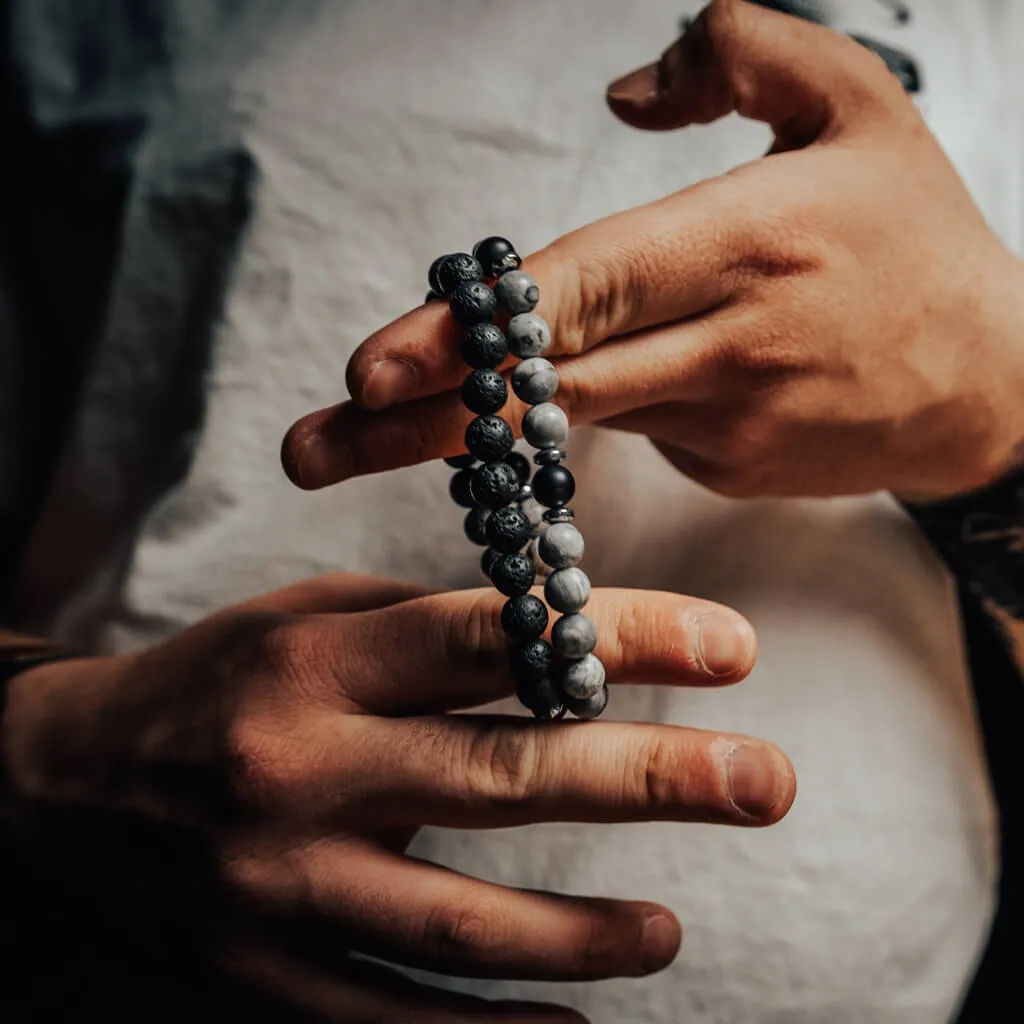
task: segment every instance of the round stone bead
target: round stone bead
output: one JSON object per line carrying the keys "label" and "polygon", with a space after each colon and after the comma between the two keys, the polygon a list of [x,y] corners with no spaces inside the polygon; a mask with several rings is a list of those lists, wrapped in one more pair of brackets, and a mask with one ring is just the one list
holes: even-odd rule
{"label": "round stone bead", "polygon": [[498,509],[509,504],[513,500],[519,489],[519,481],[514,469],[503,462],[486,463],[473,472],[470,488],[471,497],[475,503],[489,509]]}
{"label": "round stone bead", "polygon": [[456,469],[462,469],[472,467],[477,461],[473,455],[467,453],[449,457],[444,459],[445,464]]}
{"label": "round stone bead", "polygon": [[464,440],[468,451],[478,459],[485,462],[493,462],[501,460],[511,451],[515,439],[511,428],[507,422],[499,416],[494,415],[479,416],[471,421],[466,430]]}
{"label": "round stone bead", "polygon": [[428,284],[431,293],[440,296],[442,295],[442,290],[440,280],[438,276],[441,264],[447,259],[449,254],[445,254],[435,259],[432,263],[428,271]]}
{"label": "round stone bead", "polygon": [[494,550],[504,553],[520,551],[532,535],[532,525],[524,513],[514,505],[508,505],[493,512],[486,524],[486,535],[490,545]]}
{"label": "round stone bead", "polygon": [[566,696],[578,700],[583,700],[597,696],[605,686],[606,673],[602,662],[592,654],[587,654],[582,658],[571,662],[566,666],[562,675],[562,689]]}
{"label": "round stone bead", "polygon": [[578,718],[584,720],[596,719],[606,710],[609,700],[609,692],[606,685],[598,694],[590,698],[579,700],[566,697],[565,702],[568,709]]}
{"label": "round stone bead", "polygon": [[581,611],[588,601],[591,593],[591,582],[585,572],[577,567],[570,567],[554,571],[546,578],[544,591],[547,602],[553,609],[561,613],[570,614]]}
{"label": "round stone bead", "polygon": [[567,505],[575,493],[575,481],[571,472],[562,465],[554,465],[541,468],[534,476],[532,485],[536,499],[542,504],[550,508]]}
{"label": "round stone bead", "polygon": [[508,347],[515,355],[522,359],[543,356],[551,347],[551,335],[549,326],[543,318],[532,312],[525,312],[512,317],[506,332]]}
{"label": "round stone bead", "polygon": [[569,523],[556,523],[548,526],[538,537],[538,551],[542,560],[554,569],[564,569],[577,565],[582,559],[585,547],[583,536],[575,526]]}
{"label": "round stone bead", "polygon": [[558,406],[552,403],[543,403],[528,410],[523,419],[522,426],[524,438],[535,448],[552,448],[560,446],[566,439],[568,432],[568,419],[564,411]]}
{"label": "round stone bead", "polygon": [[450,295],[449,303],[452,314],[457,322],[467,327],[477,323],[488,321],[496,310],[496,302],[492,290],[482,281],[468,281],[457,285]]}
{"label": "round stone bead", "polygon": [[501,364],[508,354],[508,345],[504,334],[499,327],[489,322],[475,323],[467,329],[461,348],[461,357],[472,369],[486,369],[493,368]]}
{"label": "round stone bead", "polygon": [[454,253],[444,257],[439,261],[435,275],[439,286],[436,290],[442,295],[450,296],[459,285],[464,283],[481,281],[484,275],[482,266],[474,257],[466,253]]}
{"label": "round stone bead", "polygon": [[513,451],[506,457],[504,461],[515,469],[521,486],[525,486],[529,483],[531,472],[530,462],[522,453]]}
{"label": "round stone bead", "polygon": [[581,613],[575,613],[560,617],[552,629],[552,643],[555,649],[562,657],[572,660],[579,659],[592,652],[597,642],[596,628],[591,620]]}
{"label": "round stone bead", "polygon": [[494,291],[499,307],[512,316],[532,311],[539,301],[540,293],[538,283],[523,270],[512,270],[502,275],[495,284]]}
{"label": "round stone bead", "polygon": [[525,360],[516,367],[511,378],[513,391],[524,402],[531,405],[537,405],[549,401],[557,391],[559,381],[557,369],[549,360],[539,357],[533,357]]}
{"label": "round stone bead", "polygon": [[449,492],[452,499],[458,506],[465,508],[472,508],[476,503],[471,493],[470,488],[476,470],[469,468],[465,468],[454,474],[449,482]]}
{"label": "round stone bead", "polygon": [[465,380],[461,389],[462,402],[474,413],[482,415],[496,413],[505,405],[508,395],[508,389],[504,378],[492,369],[480,369],[472,372]]}
{"label": "round stone bead", "polygon": [[494,565],[490,573],[490,577],[496,588],[507,597],[514,597],[528,593],[534,582],[534,574],[532,561],[525,555],[521,553],[504,554]]}
{"label": "round stone bead", "polygon": [[509,638],[516,641],[525,641],[537,639],[544,633],[549,621],[548,610],[540,599],[531,594],[526,594],[511,599],[504,605],[501,615],[501,622],[504,631]]}
{"label": "round stone bead", "polygon": [[484,546],[488,543],[486,528],[487,522],[492,513],[490,509],[482,508],[472,508],[467,513],[464,519],[464,531],[469,540],[475,545]]}
{"label": "round stone bead", "polygon": [[533,713],[538,720],[553,721],[564,717],[566,710],[566,703],[553,680],[546,678],[531,682],[522,682],[517,685],[517,696],[521,704]]}
{"label": "round stone bead", "polygon": [[431,290],[426,293],[424,300],[424,305],[440,299],[444,297],[440,295]]}
{"label": "round stone bead", "polygon": [[517,681],[524,682],[551,678],[554,656],[551,645],[539,638],[516,645],[511,650],[510,658],[512,673]]}
{"label": "round stone bead", "polygon": [[473,255],[482,265],[485,275],[490,278],[498,277],[510,271],[517,270],[522,262],[511,242],[499,236],[491,236],[476,243],[473,249]]}
{"label": "round stone bead", "polygon": [[481,569],[484,575],[489,579],[493,568],[496,563],[501,557],[500,553],[494,551],[488,548],[482,553],[481,560]]}
{"label": "round stone bead", "polygon": [[540,557],[537,547],[538,542],[535,537],[527,547],[527,554],[533,559],[534,565],[535,577],[539,577],[543,578],[549,576],[553,571]]}

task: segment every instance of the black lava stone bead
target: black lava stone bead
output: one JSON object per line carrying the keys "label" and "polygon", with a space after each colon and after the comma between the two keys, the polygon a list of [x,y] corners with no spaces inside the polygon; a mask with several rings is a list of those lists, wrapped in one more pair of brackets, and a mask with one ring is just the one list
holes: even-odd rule
{"label": "black lava stone bead", "polygon": [[518,478],[513,469],[503,462],[487,463],[478,469],[472,471],[471,495],[476,504],[491,509],[498,509],[508,505],[514,498],[519,490]]}
{"label": "black lava stone bead", "polygon": [[463,469],[473,466],[477,460],[473,455],[467,453],[449,457],[444,459],[445,464],[456,469]]}
{"label": "black lava stone bead", "polygon": [[457,322],[467,327],[472,325],[490,320],[496,309],[497,303],[493,292],[485,283],[478,281],[468,281],[457,285],[450,295],[450,309]]}
{"label": "black lava stone bead", "polygon": [[502,629],[511,640],[524,641],[537,639],[543,634],[548,625],[549,617],[547,608],[543,601],[530,593],[510,599],[503,607],[501,617]]}
{"label": "black lava stone bead", "polygon": [[564,699],[555,682],[549,678],[532,682],[524,682],[517,685],[517,696],[521,704],[533,713],[538,720],[555,721],[565,716],[567,709]]}
{"label": "black lava stone bead", "polygon": [[491,547],[501,553],[511,553],[521,550],[532,535],[532,524],[525,514],[514,505],[507,505],[494,511],[487,523],[486,534]]}
{"label": "black lava stone bead", "polygon": [[571,500],[575,492],[575,481],[571,472],[562,465],[551,465],[539,469],[533,478],[532,484],[534,497],[543,505],[550,508],[565,505]]}
{"label": "black lava stone bead", "polygon": [[518,269],[522,262],[511,242],[499,236],[491,236],[478,242],[473,249],[473,255],[482,266],[485,276],[493,278],[511,270]]}
{"label": "black lava stone bead", "polygon": [[432,291],[428,291],[425,296],[424,300],[424,304],[428,304],[432,302],[440,299],[444,297]]}
{"label": "black lava stone bead", "polygon": [[501,557],[500,553],[494,551],[489,548],[482,553],[481,560],[481,569],[484,575],[489,579],[493,568],[496,563]]}
{"label": "black lava stone bead", "polygon": [[504,554],[493,566],[490,577],[496,588],[507,597],[515,597],[527,593],[534,583],[535,571],[533,559],[521,553]]}
{"label": "black lava stone bead", "polygon": [[478,459],[485,462],[495,462],[504,458],[511,450],[514,443],[514,436],[511,428],[505,420],[495,414],[476,417],[467,427],[464,439],[467,450]]}
{"label": "black lava stone bead", "polygon": [[464,530],[469,540],[474,544],[484,546],[488,544],[486,529],[487,522],[492,513],[488,508],[471,508],[464,518]]}
{"label": "black lava stone bead", "polygon": [[530,681],[534,682],[551,677],[554,655],[552,647],[545,640],[537,639],[513,646],[510,656],[513,675],[518,682]]}
{"label": "black lava stone bead", "polygon": [[520,452],[511,452],[504,460],[506,463],[513,467],[517,474],[521,487],[530,481],[531,468],[529,459]]}
{"label": "black lava stone bead", "polygon": [[462,400],[466,407],[476,414],[484,415],[497,412],[505,405],[508,395],[508,388],[503,376],[491,369],[477,369],[465,379],[461,389]]}
{"label": "black lava stone bead", "polygon": [[452,476],[449,486],[449,492],[452,499],[458,506],[465,508],[472,508],[476,503],[472,496],[470,488],[476,470],[468,467],[459,471]]}
{"label": "black lava stone bead", "polygon": [[481,281],[484,276],[483,268],[478,260],[466,253],[455,253],[443,257],[438,264],[436,275],[440,294],[450,296],[459,285],[468,282]]}
{"label": "black lava stone bead", "polygon": [[449,254],[446,254],[439,257],[432,262],[428,272],[428,283],[430,292],[440,296],[442,292],[439,276],[440,265],[447,259]]}
{"label": "black lava stone bead", "polygon": [[495,367],[501,364],[508,354],[507,340],[501,329],[492,323],[485,322],[474,324],[467,329],[461,350],[462,359],[473,369],[486,369]]}

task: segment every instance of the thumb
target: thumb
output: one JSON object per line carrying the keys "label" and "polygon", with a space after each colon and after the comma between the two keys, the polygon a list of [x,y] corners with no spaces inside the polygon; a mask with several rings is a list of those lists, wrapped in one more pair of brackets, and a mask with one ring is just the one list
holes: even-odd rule
{"label": "thumb", "polygon": [[643,67],[611,84],[607,96],[612,111],[627,124],[649,130],[662,130],[712,122],[733,113],[769,124],[776,134],[775,150],[800,148],[824,137],[834,137],[885,110],[891,110],[895,94],[905,101],[898,83],[879,58],[854,41],[827,28],[741,0],[714,0],[656,63]]}

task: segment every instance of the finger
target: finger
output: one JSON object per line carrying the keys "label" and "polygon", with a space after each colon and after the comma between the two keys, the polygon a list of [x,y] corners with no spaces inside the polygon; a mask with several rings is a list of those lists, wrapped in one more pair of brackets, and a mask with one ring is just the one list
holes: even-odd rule
{"label": "finger", "polygon": [[708,123],[734,113],[769,124],[775,130],[777,150],[803,147],[824,137],[833,137],[896,107],[910,108],[896,79],[876,56],[847,37],[822,26],[739,0],[714,0],[659,60],[614,82],[608,89],[608,103],[618,118],[635,127],[658,130]]}
{"label": "finger", "polygon": [[309,926],[311,945],[325,950],[347,948],[392,962],[453,975],[568,981],[646,975],[663,968],[675,957],[682,937],[678,923],[667,909],[650,903],[576,897],[507,888],[350,840],[323,840],[291,856],[286,878],[260,881],[286,914],[301,906],[296,931]]}
{"label": "finger", "polygon": [[235,608],[248,611],[291,614],[342,613],[365,611],[382,608],[403,601],[424,596],[430,592],[427,588],[405,582],[352,573],[336,573],[323,575],[302,581],[250,600]]}
{"label": "finger", "polygon": [[[345,697],[372,713],[412,714],[479,706],[509,695],[514,687],[508,664],[508,643],[499,620],[506,599],[489,588],[430,596],[347,619],[341,636],[334,622],[324,622],[322,636],[314,627],[309,636],[310,646],[338,649],[339,664],[334,676],[342,682]],[[595,653],[604,663],[609,681],[677,685],[721,685],[736,682],[749,672],[756,656],[756,637],[750,624],[735,611],[715,603],[669,593],[601,588],[594,591],[584,611],[597,627],[598,643]]]}
{"label": "finger", "polygon": [[785,756],[775,747],[760,740],[680,727],[623,723],[542,723],[516,717],[455,715],[430,718],[351,722],[345,738],[352,755],[346,762],[346,793],[357,802],[360,820],[383,824],[417,823],[454,828],[500,828],[546,821],[624,822],[663,820],[761,826],[775,823],[787,812],[795,796],[795,773]]}
{"label": "finger", "polygon": [[479,1024],[492,1021],[507,1024],[585,1024],[585,1018],[567,1008],[535,1003],[494,1002],[438,989],[414,982],[398,972],[377,964],[351,958],[344,969],[331,972],[313,967],[267,943],[242,940],[231,955],[226,968],[246,983],[294,1007],[338,1024]]}

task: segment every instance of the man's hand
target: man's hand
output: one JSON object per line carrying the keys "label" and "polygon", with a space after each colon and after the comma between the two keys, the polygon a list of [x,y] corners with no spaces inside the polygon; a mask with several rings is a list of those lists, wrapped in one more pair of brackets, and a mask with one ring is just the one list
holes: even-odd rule
{"label": "man's hand", "polygon": [[[427,595],[405,585],[343,575],[311,581],[222,612],[152,649],[134,655],[63,662],[28,671],[12,680],[0,746],[26,826],[49,809],[67,809],[79,824],[74,844],[48,852],[73,879],[87,847],[100,847],[99,861],[130,865],[107,882],[136,904],[133,945],[155,929],[178,935],[174,912],[188,918],[189,933],[210,940],[203,953],[222,968],[295,1004],[337,1021],[567,1021],[579,1019],[567,1010],[484,1003],[415,985],[394,972],[349,957],[354,952],[451,974],[558,979],[588,979],[655,972],[674,958],[681,935],[672,912],[659,905],[515,890],[463,876],[404,855],[418,827],[497,828],[543,821],[705,821],[754,826],[774,822],[787,811],[795,795],[792,768],[780,752],[761,741],[666,726],[611,723],[539,723],[527,718],[444,713],[479,706],[511,693],[498,596],[490,590]],[[746,620],[720,606],[670,594],[597,590],[587,608],[601,629],[599,651],[611,681],[704,686],[734,682],[750,671],[756,640]],[[200,852],[196,861],[174,852],[147,875],[139,849],[122,850],[105,838],[104,825],[126,815],[150,824]],[[186,892],[189,899],[157,915],[153,901],[164,892]],[[193,862],[207,865],[211,878],[181,878]],[[128,889],[127,875],[143,875],[136,889]],[[111,901],[99,894],[104,917]]]}
{"label": "man's hand", "polygon": [[[612,85],[608,102],[622,121],[655,131],[714,121],[733,112],[770,124],[776,137],[770,155],[648,206],[622,213],[563,237],[526,262],[541,285],[540,312],[552,325],[561,383],[557,398],[575,423],[595,422],[648,435],[676,466],[715,491],[731,495],[825,495],[890,489],[911,497],[942,497],[980,486],[1001,474],[1024,436],[1024,271],[989,228],[911,102],[878,58],[850,40],[819,26],[735,0],[716,0],[660,61]],[[349,382],[355,401],[310,415],[296,424],[285,443],[285,463],[294,481],[309,488],[457,452],[468,417],[456,389],[463,375],[452,318],[440,303],[405,315],[367,340],[350,361]],[[524,410],[514,398],[507,410],[515,424]]]}

